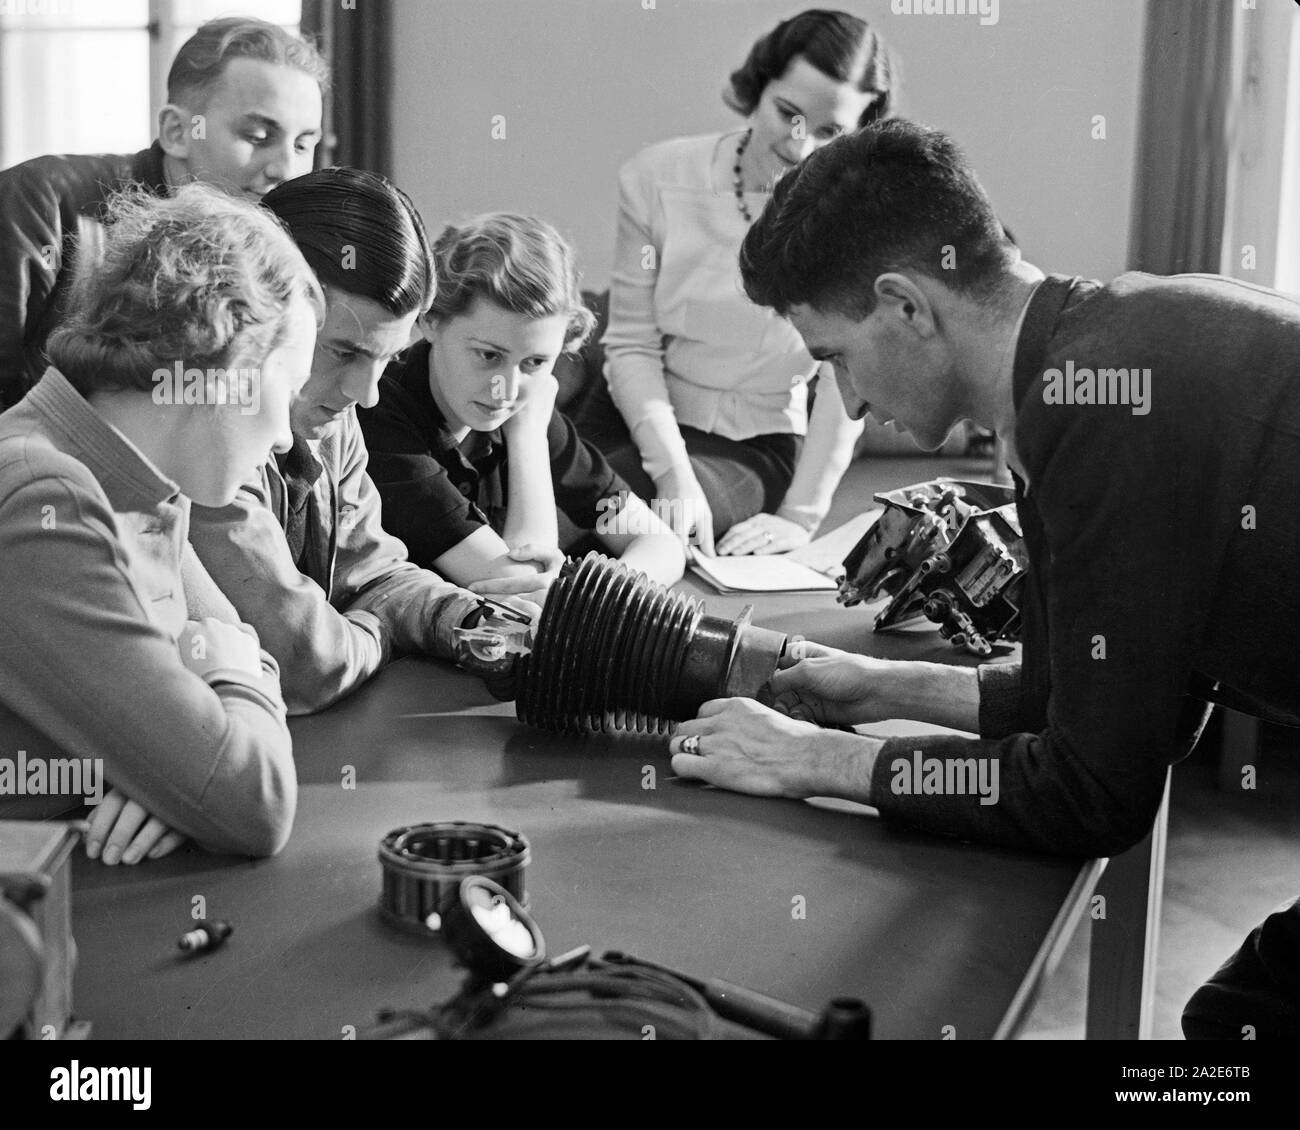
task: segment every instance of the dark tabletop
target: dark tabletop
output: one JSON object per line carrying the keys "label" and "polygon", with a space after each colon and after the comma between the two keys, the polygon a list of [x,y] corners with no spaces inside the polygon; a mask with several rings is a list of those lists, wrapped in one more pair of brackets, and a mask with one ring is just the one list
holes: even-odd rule
{"label": "dark tabletop", "polygon": [[[524,727],[475,680],[441,663],[409,659],[397,662],[344,704],[292,723],[301,785],[296,827],[288,847],[275,859],[251,862],[185,849],[166,859],[130,868],[89,863],[79,851],[74,870],[74,929],[81,949],[74,1001],[99,1038],[302,1037],[336,1039],[369,1023],[381,1007],[421,1007],[448,998],[462,979],[442,943],[397,933],[378,918],[378,843],[387,831],[408,823],[452,819],[496,823],[527,834],[533,848],[526,888],[552,954],[586,942],[596,951],[620,949],[701,977],[722,977],[815,1011],[837,995],[860,996],[871,1005],[880,1037],[992,1036],[1024,982],[1037,971],[1063,905],[1080,902],[1082,865],[892,831],[860,805],[751,798],[672,778],[664,740],[630,736],[558,737]],[[870,611],[837,608],[829,595],[760,597],[757,623],[878,654],[952,660],[955,654],[930,629],[873,636]],[[229,919],[236,932],[223,948],[187,960],[177,956],[176,942],[200,897],[207,917]],[[710,612],[735,614],[747,600],[706,595]]]}

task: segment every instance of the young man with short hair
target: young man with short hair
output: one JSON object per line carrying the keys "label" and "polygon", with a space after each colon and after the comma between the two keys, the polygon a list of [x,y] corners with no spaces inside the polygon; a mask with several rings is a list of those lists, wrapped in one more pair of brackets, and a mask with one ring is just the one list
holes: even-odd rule
{"label": "young man with short hair", "polygon": [[[456,629],[477,627],[484,617],[481,598],[410,562],[405,545],[382,528],[380,495],[368,473],[368,453],[355,410],[376,405],[383,368],[410,342],[418,314],[431,305],[435,288],[434,266],[423,222],[408,196],[379,174],[350,168],[332,168],[309,173],[270,192],[264,203],[297,243],[323,286],[327,304],[308,379],[291,407],[292,448],[257,469],[227,506],[192,506],[189,539],[203,568],[186,574],[190,609],[203,608],[209,576],[280,664],[282,691],[290,713],[314,713],[353,693],[398,654],[417,654],[455,660],[484,678],[497,695],[511,696],[513,656],[480,661],[459,640]],[[531,603],[508,596],[508,601],[534,618],[541,611]]]}
{"label": "young man with short hair", "polygon": [[328,67],[312,45],[265,21],[237,16],[205,23],[180,49],[168,75],[168,104],[159,111],[159,136],[149,148],[133,155],[44,155],[0,172],[0,411],[16,402],[45,370],[44,343],[60,319],[59,307],[70,286],[74,257],[94,253],[102,245],[104,204],[115,191],[136,183],[159,195],[186,181],[201,181],[256,200],[276,185],[310,170],[322,128],[322,93],[328,82]]}

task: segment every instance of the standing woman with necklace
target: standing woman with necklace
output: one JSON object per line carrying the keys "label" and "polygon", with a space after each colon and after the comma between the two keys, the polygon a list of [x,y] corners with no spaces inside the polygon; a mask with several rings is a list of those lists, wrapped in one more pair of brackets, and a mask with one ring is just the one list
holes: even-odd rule
{"label": "standing woman with necklace", "polygon": [[755,43],[742,67],[733,73],[724,100],[749,120],[740,131],[663,141],[642,151],[621,169],[619,225],[611,290],[604,387],[594,389],[577,423],[639,495],[658,502],[658,512],[681,537],[712,554],[780,553],[806,543],[825,515],[862,425],[847,418],[829,366],[823,369],[810,417],[807,383],[819,370],[790,323],[750,303],[740,286],[739,246],[779,175],[833,138],[887,114],[893,85],[891,58],[877,34],[862,20],[843,12],[813,9],[785,21]]}

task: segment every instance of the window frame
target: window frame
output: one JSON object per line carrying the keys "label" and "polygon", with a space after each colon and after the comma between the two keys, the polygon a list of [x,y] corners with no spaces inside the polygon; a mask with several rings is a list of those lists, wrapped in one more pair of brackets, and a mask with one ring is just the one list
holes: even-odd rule
{"label": "window frame", "polygon": [[[150,141],[157,136],[157,112],[167,103],[167,75],[172,61],[181,44],[180,33],[191,31],[190,26],[180,24],[177,17],[178,0],[148,0],[145,24],[94,25],[68,25],[57,22],[58,11],[52,12],[47,21],[30,27],[8,24],[0,18],[0,54],[4,49],[6,37],[34,32],[72,34],[79,32],[112,30],[124,34],[145,34],[148,38],[148,118],[143,124],[144,134]],[[0,169],[19,162],[10,159],[5,131],[6,119],[2,87],[0,87]],[[302,27],[303,12],[308,0],[300,4],[298,23],[281,25],[296,30]],[[50,5],[57,9],[60,0],[50,0]],[[52,145],[42,151],[52,152],[58,147]]]}
{"label": "window frame", "polygon": [[[1292,290],[1300,279],[1296,248],[1282,242],[1294,238],[1300,225],[1300,207],[1294,199],[1300,186],[1300,147],[1295,136],[1300,127],[1300,8],[1262,3],[1256,7],[1237,6],[1232,81],[1233,107],[1220,268],[1224,275],[1272,288],[1286,283]],[[1246,266],[1247,247],[1254,250],[1254,268]]]}

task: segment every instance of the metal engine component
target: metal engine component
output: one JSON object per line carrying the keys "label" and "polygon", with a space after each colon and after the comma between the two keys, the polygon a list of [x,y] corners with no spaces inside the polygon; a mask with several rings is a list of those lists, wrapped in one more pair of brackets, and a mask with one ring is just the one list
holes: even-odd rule
{"label": "metal engine component", "polygon": [[755,697],[775,671],[786,642],[785,634],[752,626],[750,605],[735,620],[709,616],[699,599],[674,592],[615,561],[594,552],[579,561],[566,562],[548,594],[530,654],[519,659],[516,711],[520,721],[548,730],[575,733],[621,730],[663,735],[671,731],[674,722],[692,718],[704,702],[717,697]]}
{"label": "metal engine component", "polygon": [[612,1027],[643,1033],[646,1022],[665,1038],[707,1039],[727,1034],[718,1021],[782,1040],[869,1040],[871,1033],[871,1011],[860,998],[834,998],[819,1015],[729,981],[700,978],[614,950],[596,959],[586,944],[548,960],[546,942],[539,925],[506,888],[482,875],[470,875],[445,894],[441,906],[442,936],[468,975],[452,999],[425,1009],[384,1009],[359,1037],[366,1040],[466,1039],[503,1021],[508,1031],[507,1012],[549,1020],[555,1036],[564,1033],[565,1014],[572,1018],[601,1013]]}
{"label": "metal engine component", "polygon": [[530,845],[523,835],[495,825],[456,821],[411,825],[391,831],[380,843],[379,854],[383,882],[378,907],[386,920],[419,934],[437,934],[441,927],[441,912],[449,896],[458,891],[463,878],[480,875],[498,883],[523,906],[527,904],[523,873],[531,858]]}
{"label": "metal engine component", "polygon": [[895,627],[922,616],[938,624],[941,635],[976,656],[989,656],[997,639],[1017,639],[1020,622],[1020,597],[1029,562],[1014,503],[1014,491],[1002,486],[942,478],[874,496],[885,508],[878,520],[846,558],[838,598],[845,606],[892,596],[875,621],[876,631]]}

